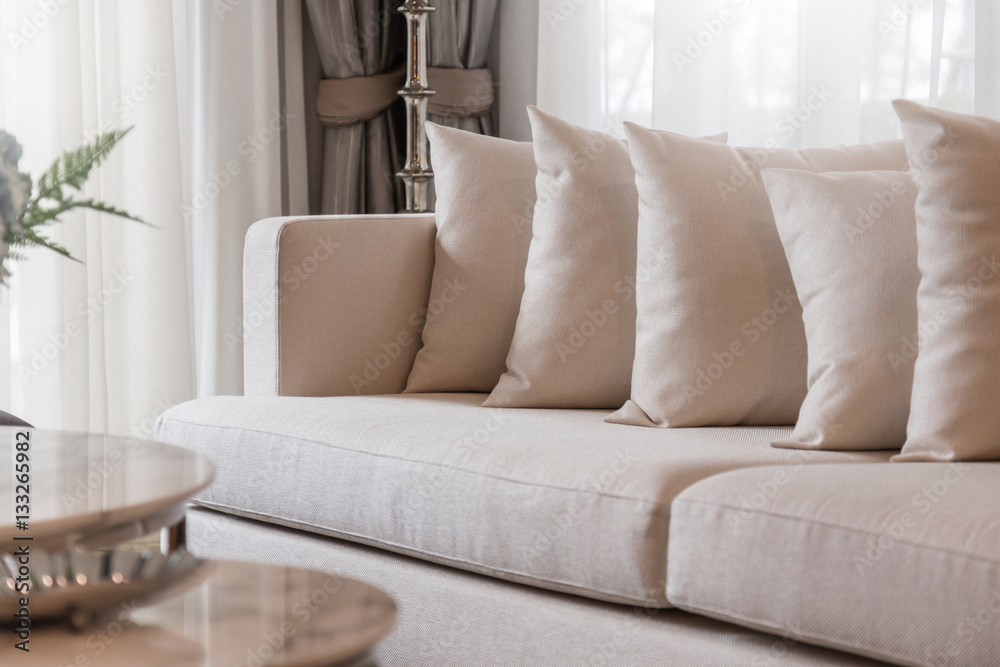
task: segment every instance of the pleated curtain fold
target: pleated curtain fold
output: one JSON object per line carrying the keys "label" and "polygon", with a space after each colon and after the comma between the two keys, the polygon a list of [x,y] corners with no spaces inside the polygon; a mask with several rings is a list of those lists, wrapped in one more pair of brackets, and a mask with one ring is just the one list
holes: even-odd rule
{"label": "pleated curtain fold", "polygon": [[[324,133],[323,181],[321,214],[394,213],[403,203],[397,192],[394,174],[399,169],[398,106],[390,106],[374,118],[353,124],[325,126]],[[401,3],[397,0],[304,0],[316,42],[323,74],[327,79],[344,79],[370,76],[387,72],[400,62],[405,55],[401,18],[396,10]]]}
{"label": "pleated curtain fold", "polygon": [[[429,65],[436,68],[486,69],[497,4],[497,0],[437,0],[435,4],[436,10],[429,18]],[[428,116],[433,122],[482,134],[495,135],[491,114],[487,113],[483,115],[470,117],[445,116],[433,113]],[[478,86],[466,92],[470,103],[486,94],[484,87]],[[433,73],[428,76],[431,87],[435,85]],[[492,88],[487,92],[492,99]]]}
{"label": "pleated curtain fold", "polygon": [[[382,103],[385,86],[397,79],[401,87],[404,74],[398,69],[405,57],[405,20],[398,11],[401,0],[304,0],[315,38],[324,77],[336,84],[320,90],[320,115],[324,124],[324,137],[321,214],[392,213],[402,209],[401,187],[395,176],[402,163],[404,125],[401,103],[392,103],[374,117],[365,120],[365,111]],[[491,113],[493,98],[492,76],[486,68],[498,0],[438,0],[428,19],[429,84],[434,88],[436,79],[442,88],[442,95],[435,114],[435,100],[431,97],[431,121],[477,133],[495,134]],[[449,76],[448,69],[481,70],[471,76]],[[349,91],[365,100],[336,99]],[[360,80],[380,76],[381,82]],[[334,117],[339,107],[344,116]],[[351,112],[363,120],[354,121]]]}

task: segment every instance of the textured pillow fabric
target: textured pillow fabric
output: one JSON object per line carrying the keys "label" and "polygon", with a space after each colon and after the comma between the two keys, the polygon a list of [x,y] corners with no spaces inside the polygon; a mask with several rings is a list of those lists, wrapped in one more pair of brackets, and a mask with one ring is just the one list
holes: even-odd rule
{"label": "textured pillow fabric", "polygon": [[434,270],[427,313],[413,313],[415,319],[427,318],[422,333],[423,346],[417,353],[405,392],[490,392],[506,368],[506,358],[515,325],[524,284],[524,269],[531,237],[531,222],[535,199],[535,162],[531,143],[510,141],[427,123],[437,196],[435,217],[437,228]]}
{"label": "textured pillow fabric", "polygon": [[[507,370],[483,405],[493,407],[575,408],[617,408],[628,398],[635,341],[636,226],[638,217],[638,195],[626,142],[597,131],[581,128],[531,107],[529,111],[537,169],[536,189],[539,195],[534,211],[533,234],[525,274],[525,287],[513,340],[507,360]],[[652,267],[638,266],[639,278]],[[725,142],[726,134],[712,139]]]}
{"label": "textured pillow fabric", "polygon": [[915,213],[916,189],[908,173],[894,171],[816,173],[798,170],[766,169],[761,172],[802,310],[808,351],[808,390],[791,437],[772,444],[780,448],[850,450],[899,449],[905,441],[916,349],[918,269]]}
{"label": "textured pillow fabric", "polygon": [[912,172],[918,191],[916,214],[919,267],[922,277],[918,294],[919,353],[916,362],[907,441],[896,461],[951,461],[1000,460],[1000,121],[939,110],[900,100],[893,103],[901,122]]}
{"label": "textured pillow fabric", "polygon": [[801,169],[811,171],[906,170],[906,155],[901,141],[848,147],[796,150],[776,148],[737,148],[652,132],[626,122],[626,135],[639,193],[638,265],[652,267],[647,278],[638,283],[635,357],[630,401],[606,419],[610,422],[648,426],[775,425],[794,424],[807,389],[806,343],[799,302],[759,172],[764,167]]}

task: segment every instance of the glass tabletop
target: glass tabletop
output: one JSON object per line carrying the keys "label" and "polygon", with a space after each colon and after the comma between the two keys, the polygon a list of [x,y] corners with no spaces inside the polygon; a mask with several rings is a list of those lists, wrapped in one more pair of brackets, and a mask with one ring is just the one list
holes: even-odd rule
{"label": "glass tabletop", "polygon": [[222,561],[209,563],[207,574],[186,591],[145,608],[135,609],[126,602],[119,611],[80,633],[61,625],[32,626],[28,653],[15,649],[13,633],[0,647],[0,664],[15,664],[23,667],[85,664],[106,667],[216,667],[220,666],[303,667],[356,664],[395,623],[396,606],[388,595],[364,583],[319,572],[259,564]]}
{"label": "glass tabletop", "polygon": [[184,502],[210,484],[214,476],[214,466],[210,460],[195,453],[172,445],[106,435],[48,431],[0,427],[0,551],[10,552],[28,540],[38,549],[58,550],[72,543],[100,546],[147,534],[182,519]]}

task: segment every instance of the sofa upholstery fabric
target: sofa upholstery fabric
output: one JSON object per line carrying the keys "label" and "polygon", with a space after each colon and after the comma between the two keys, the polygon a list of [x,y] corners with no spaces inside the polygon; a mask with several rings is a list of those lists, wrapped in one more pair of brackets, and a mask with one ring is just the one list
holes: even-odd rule
{"label": "sofa upholstery fabric", "polygon": [[677,607],[744,625],[905,665],[1000,665],[1000,508],[1000,463],[905,463],[896,465],[829,465],[795,468],[762,467],[731,472],[694,484],[673,502],[669,552],[668,598]]}
{"label": "sofa upholstery fabric", "polygon": [[244,350],[245,394],[258,396],[291,395],[311,396],[391,393],[403,391],[418,347],[422,314],[427,305],[434,260],[435,216],[426,214],[386,216],[327,216],[272,218],[255,223],[247,234],[244,252],[244,315],[241,330],[224,333],[224,340],[236,350],[241,342]]}
{"label": "sofa upholstery fabric", "polygon": [[608,411],[497,409],[481,408],[482,394],[410,394],[384,397],[272,398],[220,397],[201,399],[174,407],[157,421],[157,439],[191,448],[217,463],[216,482],[197,499],[210,507],[375,546],[506,579],[598,599],[652,607],[666,606],[667,536],[670,503],[683,489],[706,477],[745,466],[833,462],[887,461],[889,452],[840,453],[781,450],[770,447],[771,441],[788,435],[788,428],[644,429],[603,423]]}
{"label": "sofa upholstery fabric", "polygon": [[761,633],[678,610],[642,609],[595,601],[506,582],[332,538],[297,531],[199,508],[188,512],[188,545],[196,555],[207,558],[249,560],[311,569],[360,580],[386,591],[401,609],[395,628],[375,649],[374,659],[380,667],[496,667],[550,665],[655,665],[697,667],[744,665],[751,667],[867,667],[882,663],[801,643],[798,639]]}

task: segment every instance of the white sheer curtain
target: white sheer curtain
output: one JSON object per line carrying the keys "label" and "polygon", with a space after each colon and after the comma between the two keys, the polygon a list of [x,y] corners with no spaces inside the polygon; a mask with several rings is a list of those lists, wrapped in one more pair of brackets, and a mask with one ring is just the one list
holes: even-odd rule
{"label": "white sheer curtain", "polygon": [[1,406],[41,427],[150,436],[153,418],[165,408],[201,393],[242,391],[241,258],[245,229],[254,221],[289,209],[281,174],[282,153],[290,128],[300,128],[303,115],[283,113],[280,105],[276,0],[208,3],[195,0],[74,0],[44,3],[20,0],[0,3],[0,126],[16,135],[25,149],[20,168],[37,176],[62,151],[112,127],[136,126],[87,185],[87,193],[146,218],[155,228],[88,212],[69,213],[51,234],[84,263],[72,263],[44,249],[30,252],[28,260],[14,265],[10,289],[0,292],[8,337],[0,335],[0,355],[10,366],[10,388],[0,392]]}
{"label": "white sheer curtain", "polygon": [[867,142],[898,136],[898,124],[888,102],[899,96],[959,111],[1000,117],[1000,20],[997,0],[588,0],[540,0],[538,102],[542,108],[596,129],[613,129],[622,119],[693,135],[729,130],[732,144],[800,147]]}

